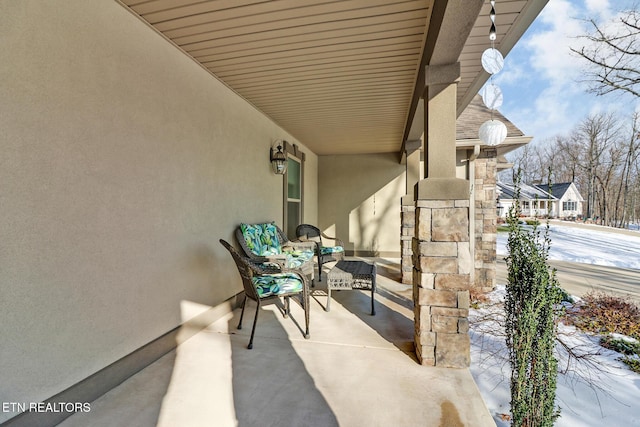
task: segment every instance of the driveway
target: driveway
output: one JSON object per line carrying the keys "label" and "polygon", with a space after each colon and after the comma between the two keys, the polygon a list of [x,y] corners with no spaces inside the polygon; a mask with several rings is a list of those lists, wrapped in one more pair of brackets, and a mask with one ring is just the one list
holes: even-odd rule
{"label": "driveway", "polygon": [[[629,297],[640,305],[640,270],[595,265],[562,261],[548,260],[549,265],[557,270],[557,276],[561,285],[569,294],[581,296],[590,291],[600,291]],[[496,267],[496,284],[507,284],[507,270],[504,256],[499,255]]]}

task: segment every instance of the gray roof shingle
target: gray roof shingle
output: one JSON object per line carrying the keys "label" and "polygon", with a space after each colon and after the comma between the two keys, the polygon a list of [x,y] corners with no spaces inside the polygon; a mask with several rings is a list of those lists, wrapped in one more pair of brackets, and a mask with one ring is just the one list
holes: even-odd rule
{"label": "gray roof shingle", "polygon": [[[556,197],[541,189],[536,187],[520,183],[520,200],[556,200]],[[498,195],[500,199],[515,199],[516,190],[514,185],[501,182],[497,182]]]}
{"label": "gray roof shingle", "polygon": [[[476,95],[458,118],[456,124],[456,138],[458,141],[468,139],[479,139],[478,132],[480,127],[483,123],[491,118],[491,110],[485,106],[480,95]],[[521,137],[525,134],[498,111],[493,111],[493,118],[501,121],[507,126],[507,137]]]}
{"label": "gray roof shingle", "polygon": [[572,183],[570,181],[566,183],[555,183],[550,186],[549,184],[540,184],[536,185],[536,187],[548,193],[550,192],[548,187],[551,187],[551,193],[555,197],[559,199],[564,195]]}

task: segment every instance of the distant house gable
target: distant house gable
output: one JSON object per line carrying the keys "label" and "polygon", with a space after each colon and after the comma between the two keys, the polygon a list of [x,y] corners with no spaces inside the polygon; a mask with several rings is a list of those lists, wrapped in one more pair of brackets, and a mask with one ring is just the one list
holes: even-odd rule
{"label": "distant house gable", "polygon": [[554,210],[554,215],[560,218],[579,218],[582,214],[582,204],[584,200],[573,182],[566,182],[568,183],[544,184],[536,185],[536,187],[544,191],[552,193],[558,200]]}
{"label": "distant house gable", "polygon": [[584,201],[584,200],[578,191],[577,188],[573,182],[567,182],[565,183],[558,183],[550,185],[548,184],[542,184],[536,185],[536,187],[546,192],[551,194],[558,199],[562,199],[571,189],[573,192],[573,194],[577,195],[580,201]]}

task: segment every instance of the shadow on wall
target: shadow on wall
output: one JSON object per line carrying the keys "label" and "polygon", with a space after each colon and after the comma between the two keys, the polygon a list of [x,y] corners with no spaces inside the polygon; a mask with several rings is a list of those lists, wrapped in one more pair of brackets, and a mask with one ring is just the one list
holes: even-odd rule
{"label": "shadow on wall", "polygon": [[335,235],[345,241],[347,251],[352,251],[356,254],[375,256],[391,252],[399,252],[400,214],[400,198],[405,195],[405,166],[399,163],[397,153],[384,153],[361,155],[335,155],[319,157],[318,193],[318,209],[319,227],[324,230],[335,225]]}
{"label": "shadow on wall", "polygon": [[390,182],[362,203],[349,214],[349,230],[354,239],[354,255],[377,257],[387,255],[391,252],[396,252],[400,246],[398,239],[400,230],[399,209],[398,201],[405,186],[405,180],[399,177]]}

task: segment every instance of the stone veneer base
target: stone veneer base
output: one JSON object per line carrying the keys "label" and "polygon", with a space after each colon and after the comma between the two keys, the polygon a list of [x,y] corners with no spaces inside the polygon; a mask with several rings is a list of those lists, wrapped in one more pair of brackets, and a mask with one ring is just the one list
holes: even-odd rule
{"label": "stone veneer base", "polygon": [[470,341],[468,333],[469,327],[468,319],[470,278],[473,266],[470,249],[469,224],[469,199],[464,200],[417,200],[415,207],[415,235],[412,240],[412,251],[416,355],[422,365],[461,368],[470,366]]}

